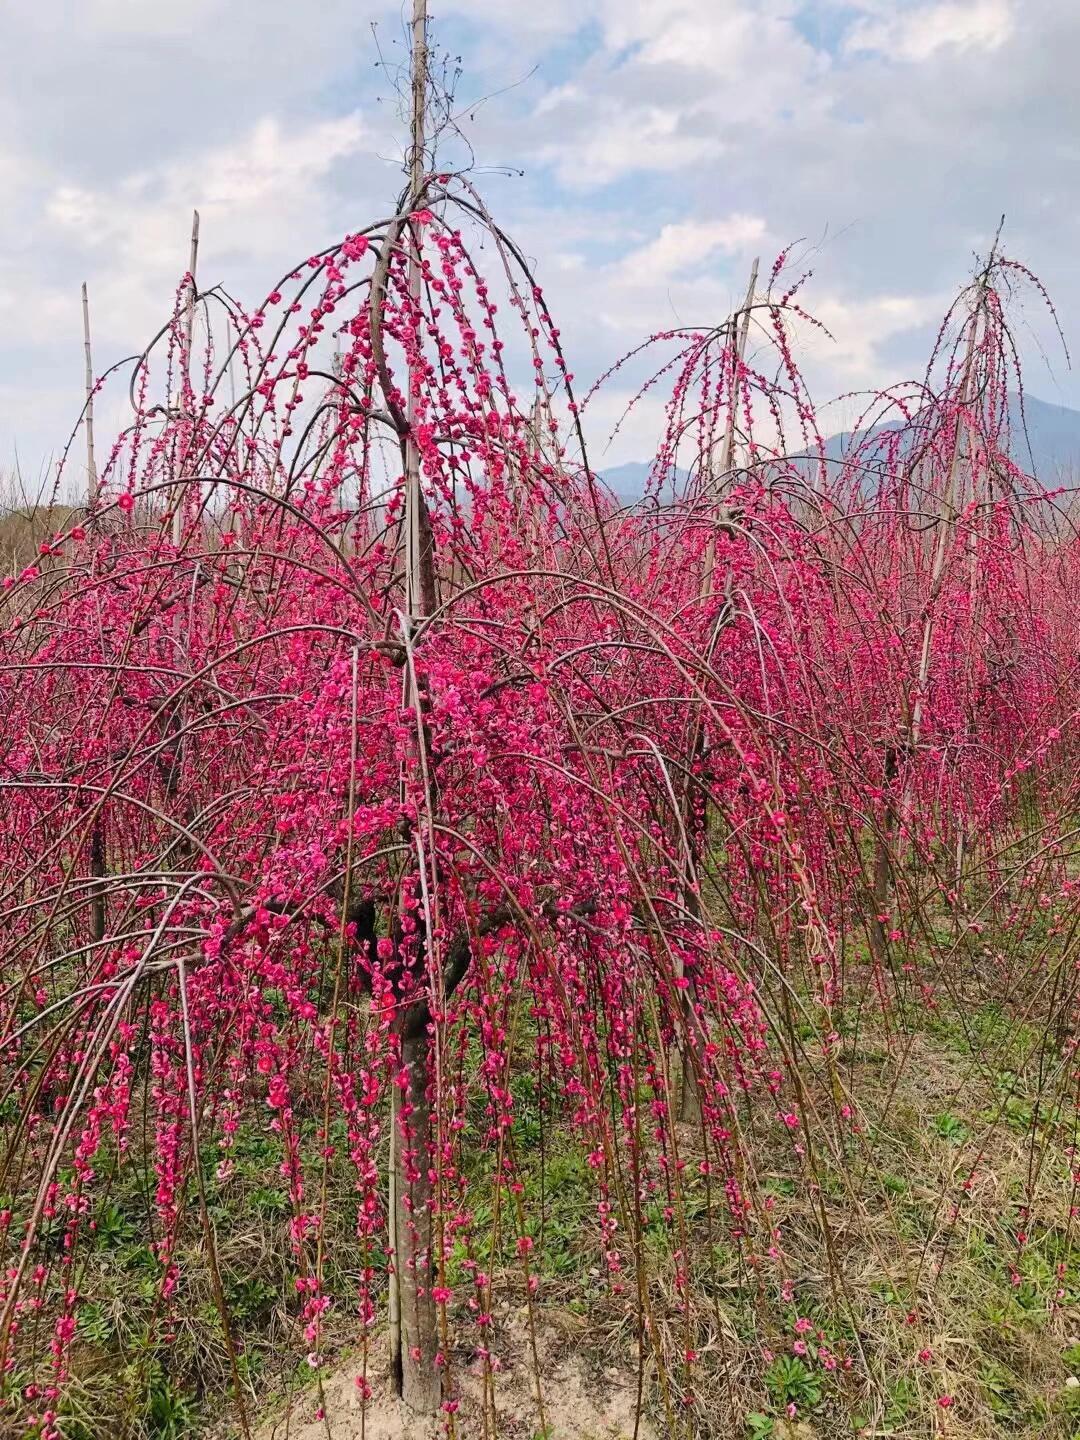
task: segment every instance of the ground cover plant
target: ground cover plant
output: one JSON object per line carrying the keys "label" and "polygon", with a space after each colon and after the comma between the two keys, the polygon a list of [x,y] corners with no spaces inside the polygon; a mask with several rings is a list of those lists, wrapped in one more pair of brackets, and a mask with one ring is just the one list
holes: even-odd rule
{"label": "ground cover plant", "polygon": [[[868,399],[862,439],[829,462],[791,338],[812,322],[800,275],[782,254],[733,316],[648,341],[668,404],[647,501],[620,508],[589,465],[590,411],[530,269],[465,177],[438,170],[419,127],[399,205],[282,276],[254,311],[186,276],[167,325],[127,370],[133,420],[91,470],[90,504],[17,517],[19,556],[0,593],[0,1347],[4,1433],[58,1437],[265,1434],[295,1422],[357,1436],[414,1413],[450,1435],[582,1435],[581,1396],[629,1385],[629,1405],[588,1422],[656,1436],[1072,1434],[1080,1422],[1076,1226],[1077,544],[1063,496],[1024,473],[1006,402],[1023,387],[1007,316],[1017,290],[1045,300],[1039,282],[995,245],[946,317],[922,380]],[[551,1377],[570,1352],[586,1370],[567,1407]]]}

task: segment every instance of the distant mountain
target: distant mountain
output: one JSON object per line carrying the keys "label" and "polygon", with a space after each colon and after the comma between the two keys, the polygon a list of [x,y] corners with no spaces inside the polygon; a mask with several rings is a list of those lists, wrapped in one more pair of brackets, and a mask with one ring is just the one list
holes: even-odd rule
{"label": "distant mountain", "polygon": [[652,466],[646,462],[631,461],[601,472],[602,477],[607,484],[620,499],[634,500],[644,494]]}
{"label": "distant mountain", "polygon": [[[619,500],[630,505],[640,499],[645,494],[653,466],[648,462],[631,461],[600,472],[602,478]],[[663,496],[670,499],[673,487],[672,480],[678,477],[679,481],[686,479],[686,471],[673,471],[663,489]]]}
{"label": "distant mountain", "polygon": [[[1050,488],[1062,483],[1073,486],[1080,482],[1080,411],[1041,400],[1025,393],[1022,410],[1017,396],[1010,396],[1009,420],[1012,459],[1025,471]],[[839,461],[851,446],[857,432],[841,432],[825,441],[826,456],[831,460]],[[864,439],[900,428],[901,421],[891,421],[872,428]]]}
{"label": "distant mountain", "polygon": [[[1080,411],[1025,395],[1023,415],[1015,398],[1010,402],[1010,420],[1013,436],[1013,454],[1017,463],[1049,486],[1060,479],[1075,485],[1080,479]],[[1025,420],[1027,428],[1026,441],[1023,426]],[[1030,442],[1031,456],[1026,452]]]}
{"label": "distant mountain", "polygon": [[[1080,485],[1080,410],[1047,402],[1026,393],[1022,413],[1017,397],[1010,397],[1009,415],[1013,458],[1019,466],[1051,488],[1059,484]],[[642,498],[652,467],[648,462],[631,461],[601,472],[604,479],[620,500],[630,503]],[[839,461],[852,444],[853,432],[841,432],[825,441],[826,456],[831,460]],[[889,422],[870,430],[871,436],[899,428],[899,422]]]}

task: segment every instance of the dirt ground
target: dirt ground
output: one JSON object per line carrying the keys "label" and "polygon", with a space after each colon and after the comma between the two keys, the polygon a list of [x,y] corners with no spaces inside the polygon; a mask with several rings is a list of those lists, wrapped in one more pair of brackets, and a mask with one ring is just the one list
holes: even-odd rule
{"label": "dirt ground", "polygon": [[[637,1418],[637,1375],[610,1368],[600,1371],[586,1368],[579,1351],[567,1346],[565,1337],[546,1329],[537,1337],[541,1360],[543,1423],[537,1401],[534,1368],[525,1338],[516,1336],[502,1357],[502,1370],[494,1377],[499,1440],[646,1440],[657,1440],[657,1432],[646,1417]],[[294,1398],[291,1406],[261,1424],[255,1440],[433,1440],[448,1433],[445,1415],[433,1422],[418,1418],[392,1394],[388,1376],[386,1345],[381,1340],[369,1351],[368,1376],[374,1393],[364,1406],[355,1380],[362,1366],[359,1354],[323,1382],[321,1401],[316,1387]],[[461,1406],[455,1416],[455,1431],[460,1440],[479,1440],[484,1435],[482,1367],[476,1362],[457,1365],[454,1376]]]}

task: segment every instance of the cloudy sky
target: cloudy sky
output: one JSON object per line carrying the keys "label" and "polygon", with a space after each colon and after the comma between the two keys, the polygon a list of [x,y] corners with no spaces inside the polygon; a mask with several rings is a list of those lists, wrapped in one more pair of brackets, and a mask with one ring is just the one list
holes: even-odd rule
{"label": "cloudy sky", "polygon": [[[754,254],[767,261],[794,239],[813,274],[805,301],[836,338],[807,334],[799,344],[817,400],[916,374],[947,304],[1005,214],[1005,248],[1041,275],[1080,351],[1080,106],[1074,68],[1080,49],[1080,3],[1065,0],[432,0],[435,42],[463,62],[457,92],[480,183],[493,209],[535,260],[580,380],[589,378],[656,327],[721,319],[741,292]],[[403,6],[372,0],[11,0],[0,7],[0,185],[6,206],[0,241],[0,472],[16,459],[31,481],[55,459],[81,403],[80,281],[89,282],[97,367],[137,349],[165,315],[185,264],[191,207],[202,211],[200,278],[255,302],[290,263],[384,213],[399,189],[403,141],[392,71],[405,58]],[[1033,394],[1080,405],[1080,389],[1032,298],[1020,298],[1014,316]],[[604,454],[603,464],[648,457],[653,414],[645,408]],[[596,426],[621,407],[617,386]],[[850,413],[842,403],[827,413],[839,427]]]}

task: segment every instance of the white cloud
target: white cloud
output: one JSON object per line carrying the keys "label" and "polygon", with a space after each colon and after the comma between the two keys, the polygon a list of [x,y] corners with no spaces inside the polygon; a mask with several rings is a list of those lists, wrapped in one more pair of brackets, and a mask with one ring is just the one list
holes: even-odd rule
{"label": "white cloud", "polygon": [[790,0],[598,0],[593,17],[603,36],[601,47],[586,55],[574,77],[548,88],[533,113],[545,132],[536,152],[568,188],[585,189],[649,170],[713,172],[747,128],[762,136],[797,105],[804,123],[811,123],[830,101],[822,82],[832,67],[830,54],[811,45],[795,26]]}
{"label": "white cloud", "polygon": [[666,420],[663,398],[651,391],[641,395],[633,390],[614,384],[597,391],[586,409],[585,422],[590,464],[599,470],[604,471],[629,461],[647,460],[654,452],[658,438],[664,431]]}
{"label": "white cloud", "polygon": [[152,36],[156,38],[181,37],[189,34],[192,26],[210,24],[213,13],[221,8],[221,0],[184,0],[183,5],[163,3],[159,0],[83,0],[85,17],[95,29],[129,37],[134,34]]}
{"label": "white cloud", "polygon": [[757,83],[765,71],[759,68],[756,74],[744,74],[748,64],[769,58],[769,74],[777,79],[806,66],[816,69],[827,67],[827,58],[806,42],[792,23],[792,4],[774,0],[660,0],[602,0],[600,7],[608,49],[615,53],[633,49],[636,63],[657,67],[676,66],[724,75],[730,80]]}
{"label": "white cloud", "polygon": [[830,332],[831,340],[814,327],[796,326],[798,337],[797,347],[803,358],[811,357],[826,364],[845,384],[875,390],[898,378],[881,357],[881,350],[889,341],[940,319],[949,303],[947,296],[936,294],[905,295],[887,294],[856,297],[825,293],[815,295],[808,303],[813,315]]}
{"label": "white cloud", "polygon": [[558,96],[548,98],[540,115],[560,110],[562,101],[573,100],[582,112],[583,124],[576,128],[571,142],[542,142],[537,149],[537,157],[552,168],[560,183],[571,190],[583,190],[606,184],[638,171],[682,169],[716,155],[723,146],[716,135],[690,133],[682,126],[677,107],[656,105],[633,105],[625,108],[616,101],[587,97],[575,87],[565,87]]}
{"label": "white cloud", "polygon": [[1014,18],[1010,0],[942,0],[903,11],[890,3],[885,13],[862,18],[853,25],[845,40],[845,49],[849,54],[872,53],[918,63],[927,60],[943,49],[979,49],[993,51],[1001,47],[1012,35]]}
{"label": "white cloud", "polygon": [[69,184],[57,185],[46,201],[42,225],[45,242],[63,232],[80,248],[88,265],[95,329],[102,338],[131,344],[155,329],[186,266],[191,210],[200,209],[203,271],[218,280],[212,269],[227,255],[241,253],[254,291],[243,298],[256,302],[277,276],[259,271],[262,265],[294,258],[290,236],[296,235],[300,216],[309,236],[317,234],[320,242],[332,238],[331,211],[334,207],[325,183],[335,164],[352,156],[369,140],[358,113],[285,131],[276,117],[263,117],[244,137],[126,176],[117,183],[94,188]]}
{"label": "white cloud", "polygon": [[171,257],[175,232],[170,225],[176,214],[196,206],[211,223],[217,222],[258,248],[265,235],[263,228],[285,201],[315,200],[322,180],[337,161],[356,152],[366,136],[359,114],[353,114],[286,132],[275,117],[262,117],[248,134],[234,142],[125,177],[118,185],[95,190],[69,184],[57,187],[47,203],[46,216],[62,226],[88,230],[91,243],[111,248],[136,249],[152,262],[162,258],[162,245]]}
{"label": "white cloud", "polygon": [[448,9],[487,29],[503,34],[510,30],[517,38],[533,41],[565,35],[574,32],[581,20],[581,0],[545,0],[541,5],[520,0],[516,3],[509,3],[505,0],[452,0],[452,6],[439,5],[437,19],[441,20]]}
{"label": "white cloud", "polygon": [[691,220],[665,225],[655,239],[628,254],[618,265],[616,275],[618,283],[660,286],[673,278],[694,272],[718,252],[725,254],[738,253],[761,241],[767,231],[764,219],[755,215],[735,214],[726,218],[711,221]]}

